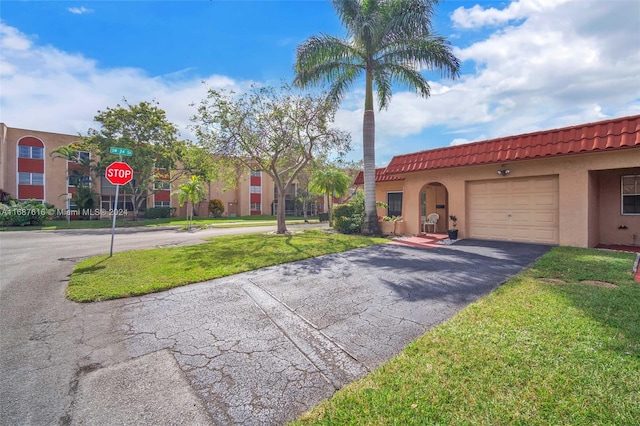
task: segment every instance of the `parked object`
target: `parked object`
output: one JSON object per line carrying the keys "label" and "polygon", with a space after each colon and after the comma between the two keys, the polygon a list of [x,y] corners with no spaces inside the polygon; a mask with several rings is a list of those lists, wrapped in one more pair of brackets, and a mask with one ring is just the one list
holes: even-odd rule
{"label": "parked object", "polygon": [[449,218],[451,220],[453,228],[448,230],[448,235],[450,240],[457,240],[458,236],[457,221],[457,217],[454,215],[450,215]]}

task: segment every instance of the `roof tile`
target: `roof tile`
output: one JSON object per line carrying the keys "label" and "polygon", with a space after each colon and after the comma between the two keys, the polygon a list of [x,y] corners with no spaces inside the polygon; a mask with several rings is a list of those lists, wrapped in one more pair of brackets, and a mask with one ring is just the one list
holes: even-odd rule
{"label": "roof tile", "polygon": [[[393,180],[390,175],[424,170],[496,163],[518,160],[541,158],[564,155],[616,150],[640,147],[640,115],[637,115],[599,122],[508,137],[442,148],[395,156],[386,169],[376,169],[376,182]],[[377,170],[383,170],[379,176]]]}

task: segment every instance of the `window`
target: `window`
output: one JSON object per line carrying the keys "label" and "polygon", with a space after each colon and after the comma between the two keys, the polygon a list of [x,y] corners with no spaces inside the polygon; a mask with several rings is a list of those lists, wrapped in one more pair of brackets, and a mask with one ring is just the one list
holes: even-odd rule
{"label": "window", "polygon": [[170,207],[170,201],[155,201],[154,203],[154,207]]}
{"label": "window", "polygon": [[44,174],[40,173],[18,172],[18,183],[22,185],[44,185]]}
{"label": "window", "polygon": [[27,146],[23,145],[19,145],[19,152],[18,154],[19,158],[43,159],[44,155],[44,148],[40,147]]}
{"label": "window", "polygon": [[250,209],[252,210],[250,211],[261,211],[261,203],[251,203]]}
{"label": "window", "polygon": [[90,175],[79,176],[77,175],[70,175],[68,178],[68,186],[90,186],[91,182],[91,178]]}
{"label": "window", "polygon": [[170,190],[170,183],[171,182],[167,181],[156,180],[154,183],[154,190]]}
{"label": "window", "polygon": [[255,194],[260,194],[261,192],[261,187],[259,186],[252,186],[254,185],[250,186],[250,193]]}
{"label": "window", "polygon": [[622,215],[628,214],[631,215],[636,214],[640,214],[640,175],[632,175],[630,176],[622,176]]}
{"label": "window", "polygon": [[389,192],[387,195],[388,199],[387,206],[388,206],[387,211],[387,216],[394,217],[392,216],[398,217],[402,216],[402,202],[403,192]]}
{"label": "window", "polygon": [[251,170],[251,176],[254,177],[260,177],[261,175],[261,171],[259,170]]}
{"label": "window", "polygon": [[88,161],[90,158],[90,153],[86,151],[78,151],[77,153],[77,157],[79,161]]}

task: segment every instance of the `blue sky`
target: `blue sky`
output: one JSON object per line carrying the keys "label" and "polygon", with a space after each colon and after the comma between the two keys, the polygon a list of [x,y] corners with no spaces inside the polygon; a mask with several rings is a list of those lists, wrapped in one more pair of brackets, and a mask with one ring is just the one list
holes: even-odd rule
{"label": "blue sky", "polygon": [[[97,111],[114,106],[125,98],[131,103],[156,99],[186,139],[191,137],[188,127],[193,108],[188,105],[205,97],[204,81],[212,87],[244,91],[251,83],[278,84],[281,79],[292,80],[296,46],[313,34],[345,35],[330,3],[325,1],[6,1],[0,2],[0,120],[9,126],[72,134],[87,132]],[[449,39],[463,65],[461,77],[454,81],[441,79],[437,73],[424,72],[432,87],[432,97],[425,100],[397,86],[389,109],[377,114],[376,156],[378,165],[385,166],[393,155],[640,113],[640,0],[558,0],[474,1],[448,0],[438,6],[433,28]],[[354,147],[349,159],[361,159],[363,85],[355,85],[344,101],[336,117],[336,125],[352,133]]]}

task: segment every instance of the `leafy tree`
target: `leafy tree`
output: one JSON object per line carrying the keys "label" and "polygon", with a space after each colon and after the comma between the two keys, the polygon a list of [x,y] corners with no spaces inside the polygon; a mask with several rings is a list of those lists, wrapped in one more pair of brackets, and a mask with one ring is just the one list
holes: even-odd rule
{"label": "leafy tree", "polygon": [[224,203],[219,199],[212,199],[214,200],[210,200],[208,206],[208,210],[212,217],[217,218],[221,217],[224,212],[225,208],[224,207]]}
{"label": "leafy tree", "polygon": [[202,177],[193,174],[188,181],[179,185],[178,190],[174,193],[178,195],[179,206],[183,206],[187,202],[187,208],[186,217],[189,229],[192,227],[193,213],[196,204],[203,200],[206,196],[203,186]]}
{"label": "leafy tree", "polygon": [[[124,193],[131,195],[134,213],[134,218],[138,218],[138,211],[150,193],[155,192],[153,184],[161,174],[161,170],[174,170],[179,157],[181,144],[177,138],[177,128],[167,120],[165,111],[159,108],[156,103],[141,102],[137,105],[131,105],[125,102],[124,106],[118,105],[114,108],[108,108],[104,111],[99,111],[94,120],[101,125],[99,129],[90,129],[84,139],[88,149],[97,154],[100,160],[97,166],[98,173],[103,174],[105,167],[114,161],[119,160],[119,156],[110,153],[110,147],[114,146],[133,150],[133,156],[123,159],[134,169],[134,177],[131,182],[123,186]],[[176,180],[180,175],[173,175],[171,181]]]}
{"label": "leafy tree", "polygon": [[347,193],[352,181],[344,171],[336,168],[318,169],[312,174],[309,186],[312,191],[320,193],[326,194],[328,199],[328,204],[329,222],[332,223],[333,197],[341,197]]}
{"label": "leafy tree", "polygon": [[336,108],[323,97],[297,93],[287,84],[279,88],[253,86],[251,90],[235,97],[233,93],[209,89],[207,97],[198,104],[196,115],[192,119],[194,123],[193,128],[202,145],[208,147],[213,154],[224,158],[228,166],[262,170],[272,178],[278,193],[277,234],[286,233],[285,214],[285,193],[302,169],[314,158],[332,152],[342,153],[349,148],[349,135],[330,127]]}
{"label": "leafy tree", "polygon": [[373,92],[375,86],[380,110],[387,109],[392,95],[392,83],[398,82],[416,90],[419,95],[426,98],[431,94],[429,84],[421,73],[421,69],[439,70],[443,75],[453,78],[458,76],[460,66],[459,61],[452,53],[450,46],[446,39],[433,33],[431,20],[437,0],[333,0],[334,7],[347,32],[347,39],[341,39],[328,35],[312,36],[297,48],[295,85],[302,87],[323,82],[330,83],[329,98],[335,105],[343,98],[349,88],[364,75],[365,83],[365,98],[363,128],[363,147],[366,218],[363,232],[369,234],[380,234],[375,203],[375,129]]}

